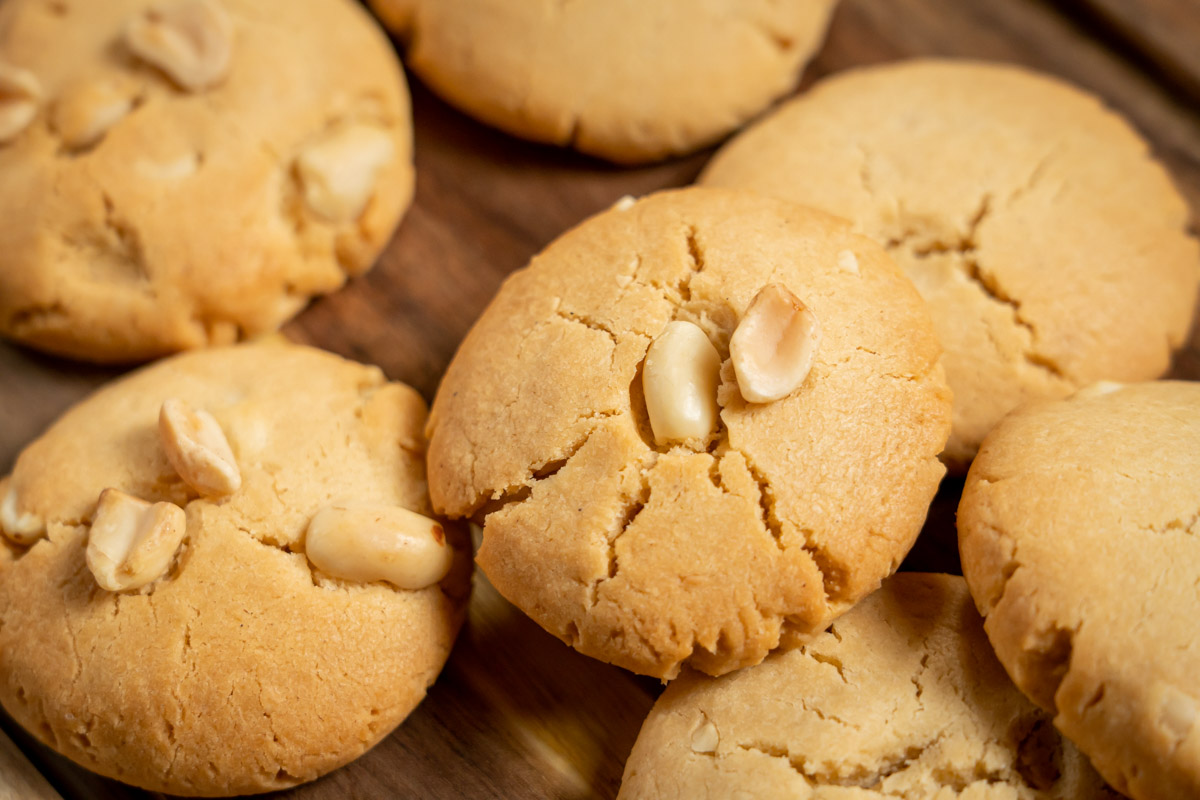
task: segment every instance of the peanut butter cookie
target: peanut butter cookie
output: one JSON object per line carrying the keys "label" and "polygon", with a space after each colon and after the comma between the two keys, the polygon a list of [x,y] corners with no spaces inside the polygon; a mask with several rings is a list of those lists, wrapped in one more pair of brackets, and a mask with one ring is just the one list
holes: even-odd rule
{"label": "peanut butter cookie", "polygon": [[721,0],[699,3],[682,0],[408,0],[369,0],[386,25],[406,43],[408,66],[444,98],[476,117],[513,134],[536,141],[566,146],[621,163],[644,162],[693,151],[734,130],[796,84],[802,69],[821,44],[837,0]]}
{"label": "peanut butter cookie", "polygon": [[998,656],[1020,690],[1054,716],[1055,726],[1071,739],[1115,788],[1137,800],[1200,797],[1200,638],[1197,634],[1200,601],[1200,383],[1160,382],[1141,384],[1100,383],[1065,399],[1031,404],[1008,416],[986,439],[968,475],[957,519],[963,570]]}
{"label": "peanut butter cookie", "polygon": [[685,662],[714,675],[758,662],[785,638],[817,634],[894,570],[913,543],[944,470],[937,457],[949,432],[949,398],[927,310],[913,287],[879,246],[823,213],[747,193],[692,188],[621,203],[560,237],[507,282],[465,339],[440,386],[430,417],[429,479],[434,508],[453,517],[475,517],[485,524],[478,562],[498,590],[546,629],[586,654],[650,675],[671,678]]}
{"label": "peanut butter cookie", "polygon": [[314,779],[362,754],[390,732],[419,703],[447,657],[465,610],[470,565],[465,535],[430,518],[423,464],[424,403],[410,388],[386,381],[380,371],[308,348],[275,344],[219,348],[176,356],[113,383],[73,408],[19,456],[12,474],[0,481],[0,700],[8,713],[35,736],[86,768],[149,790],[184,795],[225,795],[274,790]]}
{"label": "peanut butter cookie", "polygon": [[1163,168],[1150,157],[1146,143],[1129,124],[1094,97],[1056,79],[1012,66],[948,60],[920,60],[847,71],[822,81],[736,138],[716,155],[700,180],[705,185],[745,188],[819,208],[854,221],[857,229],[883,243],[928,301],[945,352],[944,365],[955,396],[954,429],[944,457],[954,471],[964,471],[988,431],[1009,411],[1029,400],[1063,396],[1098,379],[1141,380],[1161,376],[1187,335],[1200,281],[1200,250],[1187,232],[1188,209]]}
{"label": "peanut butter cookie", "polygon": [[876,800],[881,798],[1003,800],[1118,800],[1080,753],[1053,728],[1049,716],[1017,692],[992,653],[963,580],[955,576],[900,573],[805,647],[771,655],[762,664],[715,680],[690,672],[671,684],[653,707],[627,762],[619,800],[689,800],[693,798],[791,798]]}
{"label": "peanut butter cookie", "polygon": [[365,11],[349,0],[104,0],[11,0],[0,5],[0,334],[50,352],[100,362],[132,362],[198,346],[226,344],[276,329],[316,295],[332,291],[370,266],[393,231],[413,192],[409,101],[403,75],[387,38]]}

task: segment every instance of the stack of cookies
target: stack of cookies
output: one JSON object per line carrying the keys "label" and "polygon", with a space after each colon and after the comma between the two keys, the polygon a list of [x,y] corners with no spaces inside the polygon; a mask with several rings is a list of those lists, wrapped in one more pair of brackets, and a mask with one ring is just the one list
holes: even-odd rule
{"label": "stack of cookies", "polygon": [[[1200,538],[1200,384],[1157,381],[1188,334],[1200,279],[1200,255],[1184,201],[1129,123],[1077,88],[1015,67],[951,60],[912,61],[835,74],[767,114],[717,152],[694,186],[623,199],[561,235],[506,281],[449,363],[432,404],[378,370],[265,334],[374,263],[413,197],[412,129],[403,72],[381,28],[350,0],[124,0],[102,3],[8,0],[0,19],[0,334],[49,353],[110,364],[168,357],[115,381],[72,409],[24,450],[0,485],[0,704],[31,734],[86,768],[152,791],[207,796],[269,791],[312,780],[358,757],[404,721],[442,670],[466,613],[471,576],[468,522],[480,527],[475,562],[504,598],[580,653],[668,683],[626,763],[621,797],[1185,798],[1200,795]],[[421,78],[448,101],[508,132],[630,165],[695,151],[727,135],[793,88],[828,27],[834,1],[501,3],[478,0],[371,0]],[[947,472],[966,476],[957,524],[963,576],[897,573]]]}

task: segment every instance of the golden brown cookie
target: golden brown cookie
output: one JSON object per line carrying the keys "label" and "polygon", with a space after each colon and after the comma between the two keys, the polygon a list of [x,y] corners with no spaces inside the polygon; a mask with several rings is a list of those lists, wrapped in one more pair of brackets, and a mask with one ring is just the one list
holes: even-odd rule
{"label": "golden brown cookie", "polygon": [[[423,461],[424,404],[415,392],[370,368],[313,349],[286,345],[246,345],[175,356],[111,384],[73,408],[19,456],[12,474],[0,483],[0,703],[17,722],[59,752],[93,771],[151,790],[186,795],[221,795],[272,790],[311,780],[363,754],[408,715],[440,672],[463,617],[470,573],[465,537],[452,528],[450,544],[429,516]],[[365,560],[411,569],[363,573]]]}
{"label": "golden brown cookie", "polygon": [[1200,280],[1200,252],[1186,232],[1188,210],[1168,176],[1130,125],[1092,96],[1058,80],[1011,66],[949,60],[921,60],[848,71],[827,79],[765,118],[720,151],[701,177],[706,185],[747,188],[829,211],[854,221],[857,229],[883,243],[930,304],[955,402],[954,428],[945,456],[952,469],[964,471],[987,432],[1010,410],[1031,399],[1063,396],[1098,379],[1139,380],[1160,376],[1187,334]]}
{"label": "golden brown cookie", "polygon": [[[434,508],[453,517],[485,518],[478,562],[499,591],[550,632],[589,655],[650,675],[672,678],[685,662],[714,675],[759,661],[786,636],[814,635],[894,571],[916,537],[944,469],[937,458],[949,432],[949,399],[927,310],[910,283],[877,245],[823,213],[742,192],[691,188],[620,203],[566,233],[510,278],[466,338],[443,379],[430,416],[429,479]],[[808,375],[779,401],[747,402],[745,377],[785,371],[772,359],[737,358],[738,349],[788,360],[794,334],[810,335],[808,314],[820,328]],[[750,328],[757,309],[777,309],[796,326]],[[773,304],[781,285],[807,309],[791,318],[791,303]],[[685,430],[674,440],[663,419]],[[655,406],[668,412],[655,422]]]}
{"label": "golden brown cookie", "polygon": [[1124,386],[1103,382],[1066,399],[1029,405],[1006,418],[987,438],[968,475],[958,517],[963,570],[998,655],[1020,690],[1054,715],[1054,724],[1080,748],[1113,786],[1139,800],[1200,796],[1200,641],[1196,625],[1200,611],[1200,383],[1160,382]]}
{"label": "golden brown cookie", "polygon": [[315,296],[332,291],[370,266],[395,228],[412,195],[411,125],[407,89],[391,44],[367,13],[350,0],[108,0],[104,2],[13,0],[0,6],[0,334],[50,352],[104,362],[136,361],[207,344],[226,344],[276,329]]}
{"label": "golden brown cookie", "polygon": [[837,0],[719,0],[701,3],[667,0],[369,0],[386,25],[406,43],[408,66],[445,99],[471,114],[510,133],[536,141],[568,146],[620,163],[644,162],[693,151],[732,131],[792,88],[823,38]]}
{"label": "golden brown cookie", "polygon": [[1117,800],[1075,748],[1055,731],[1048,717],[1014,688],[992,653],[963,580],[955,576],[900,573],[805,647],[771,655],[760,665],[714,680],[688,671],[666,689],[647,718],[625,768],[620,800],[659,800],[700,798],[856,798],[923,798],[989,800]]}

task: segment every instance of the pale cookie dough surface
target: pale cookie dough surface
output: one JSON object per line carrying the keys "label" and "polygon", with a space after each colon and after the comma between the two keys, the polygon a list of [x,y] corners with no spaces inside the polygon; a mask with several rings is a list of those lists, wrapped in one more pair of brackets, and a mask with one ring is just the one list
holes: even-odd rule
{"label": "pale cookie dough surface", "polygon": [[1139,800],[1200,797],[1200,728],[1196,718],[1200,697],[1200,581],[1200,383],[1163,382],[1118,386],[1101,384],[1065,400],[1034,404],[1006,418],[986,440],[970,471],[957,518],[963,569],[995,650],[1018,687],[1055,716],[1055,725],[1079,747],[1113,786]]}
{"label": "pale cookie dough surface", "polygon": [[[452,531],[458,563],[443,582],[417,591],[337,580],[312,568],[305,557],[304,534],[310,518],[333,501],[402,506],[429,515],[423,460],[424,404],[414,390],[385,380],[380,371],[311,349],[281,344],[222,348],[177,356],[111,384],[74,408],[24,451],[0,491],[18,518],[45,520],[49,534],[27,550],[0,540],[0,702],[15,720],[58,751],[93,771],[151,790],[179,794],[237,794],[285,787],[316,778],[362,754],[393,729],[420,701],[448,655],[465,608],[470,561],[464,536]],[[84,559],[90,524],[100,490],[112,486],[146,500],[172,500],[187,511],[184,546],[165,577],[140,591],[116,593],[100,590]],[[223,500],[199,500],[172,470],[157,435],[158,407],[170,396],[210,412],[222,426],[241,469],[242,487]]]}
{"label": "pale cookie dough surface", "polygon": [[955,576],[900,573],[805,647],[771,655],[763,664],[714,680],[689,672],[670,685],[652,709],[626,764],[620,800],[767,798],[834,800],[898,798],[905,800],[1096,800],[1119,797],[1107,788],[1079,753],[1055,731],[1048,717],[1014,688],[992,653],[963,580]]}
{"label": "pale cookie dough surface", "polygon": [[1098,379],[1137,380],[1160,376],[1187,334],[1200,278],[1200,252],[1186,233],[1188,208],[1137,132],[1095,98],[1056,79],[1008,66],[968,62],[922,60],[855,70],[827,79],[745,132],[718,153],[701,178],[702,184],[746,188],[820,208],[854,221],[858,229],[884,244],[930,304],[955,402],[954,430],[944,457],[954,470],[964,470],[986,434],[1008,411],[1031,399],[1063,396]]}
{"label": "pale cookie dough surface", "polygon": [[[912,545],[944,470],[937,457],[949,432],[950,403],[927,310],[910,284],[879,247],[826,214],[745,193],[696,188],[662,193],[604,212],[560,237],[507,282],[464,341],[441,385],[430,416],[429,478],[434,508],[455,517],[486,517],[477,561],[500,592],[552,633],[582,652],[644,674],[672,678],[684,661],[714,675],[759,661],[786,636],[815,634],[893,571]],[[703,446],[655,446],[642,393],[642,366],[649,344],[674,318],[701,324],[722,360],[719,390],[720,426]],[[811,309],[825,331],[811,371],[797,393],[771,404],[751,405],[742,400],[728,355],[729,336],[755,294],[771,282],[783,283]]]}
{"label": "pale cookie dough surface", "polygon": [[[332,291],[373,263],[411,199],[413,184],[409,99],[399,64],[387,38],[365,11],[349,0],[213,0],[231,20],[231,58],[226,76],[210,89],[184,90],[167,73],[135,55],[122,37],[129,21],[152,6],[149,0],[11,0],[0,5],[0,63],[28,70],[40,84],[42,97],[35,119],[11,141],[0,145],[0,333],[49,352],[98,361],[127,363],[201,345],[229,343],[276,329],[316,295]],[[366,182],[337,181],[367,195],[361,214],[349,209],[335,219],[310,207],[298,163],[302,154],[340,130],[360,126],[370,131],[371,146],[334,160],[351,168],[367,166]],[[70,120],[91,120],[89,109],[114,107],[127,106],[96,143],[72,148],[64,138]]]}
{"label": "pale cookie dough surface", "polygon": [[480,119],[516,135],[537,141],[572,146],[584,152],[623,163],[645,162],[695,150],[732,131],[795,86],[802,69],[822,41],[837,0],[570,0],[369,0],[386,25],[406,41],[408,66],[444,98]]}

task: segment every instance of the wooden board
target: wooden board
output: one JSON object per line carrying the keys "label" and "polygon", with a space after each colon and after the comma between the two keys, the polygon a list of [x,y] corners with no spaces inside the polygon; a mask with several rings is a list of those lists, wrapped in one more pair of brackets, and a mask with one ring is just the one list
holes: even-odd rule
{"label": "wooden board", "polygon": [[1127,47],[1164,81],[1175,84],[1195,101],[1200,102],[1200,0],[1071,0],[1076,6],[1093,14],[1104,35],[1111,37],[1115,48]]}
{"label": "wooden board", "polygon": [[0,800],[61,800],[60,796],[51,786],[44,777],[32,764],[14,742],[5,735],[0,734]]}
{"label": "wooden board", "polygon": [[[465,118],[416,85],[414,91],[418,177],[416,202],[376,269],[337,294],[318,301],[285,329],[289,337],[383,366],[389,377],[414,385],[428,400],[461,338],[506,276],[565,229],[627,194],[638,195],[692,181],[710,153],[634,170],[616,168],[567,152],[517,141]],[[469,621],[440,680],[408,722],[363,758],[315,783],[278,796],[292,798],[400,797],[449,798],[504,797],[613,798],[625,759],[659,685],[578,655],[545,633],[504,601],[478,575]],[[1194,37],[1181,33],[1200,16],[1195,0],[1080,0],[1057,5],[1029,0],[843,0],[824,50],[806,74],[805,85],[822,75],[859,65],[918,55],[943,55],[1013,62],[1055,73],[1097,93],[1137,124],[1169,167],[1194,209],[1200,209],[1200,116],[1187,82],[1199,78]],[[119,371],[77,365],[0,344],[0,472],[7,471],[20,449],[64,409]],[[92,775],[48,751],[0,714],[0,724],[65,798],[136,798],[150,795]],[[945,484],[906,568],[958,570],[952,519],[961,480]],[[1200,380],[1200,332],[1176,360],[1174,375]],[[1112,19],[1099,26],[1095,11],[1109,7]],[[1141,35],[1113,32],[1114,19]],[[1182,41],[1184,58],[1169,54]]]}

